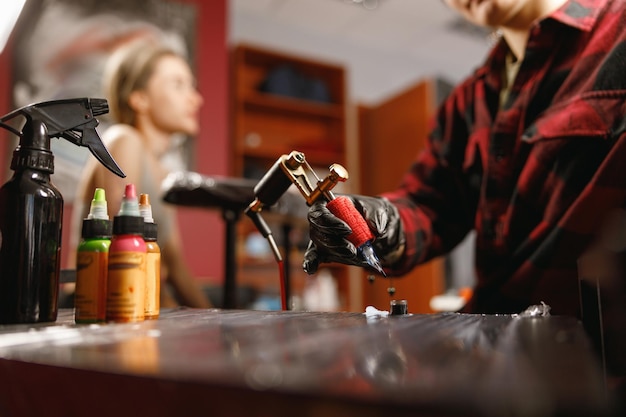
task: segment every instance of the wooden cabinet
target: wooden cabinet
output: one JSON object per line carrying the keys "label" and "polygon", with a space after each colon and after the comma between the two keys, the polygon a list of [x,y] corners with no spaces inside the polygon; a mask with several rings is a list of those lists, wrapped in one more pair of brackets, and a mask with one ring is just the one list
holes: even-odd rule
{"label": "wooden cabinet", "polygon": [[255,177],[261,175],[282,154],[287,154],[294,149],[304,152],[310,164],[327,167],[333,163],[345,163],[345,69],[340,66],[246,45],[240,45],[234,48],[232,56],[232,117],[233,175]]}
{"label": "wooden cabinet", "polygon": [[[235,46],[231,52],[231,163],[233,176],[260,179],[281,155],[297,150],[304,153],[307,161],[321,178],[326,175],[331,164],[338,163],[345,165],[346,133],[346,109],[345,70],[341,66],[250,45]],[[279,272],[271,253],[259,254],[250,253],[250,243],[256,230],[248,218],[239,223],[237,259],[237,285],[248,285],[266,293],[279,293]],[[303,197],[297,219],[267,214],[267,221],[279,243],[290,242],[289,257],[289,272],[293,295],[300,295],[307,284],[307,277],[302,268],[303,251],[308,240],[308,224],[306,220],[306,203]],[[345,275],[346,266],[334,265],[330,268],[338,284],[342,309],[345,309],[347,287]]]}
{"label": "wooden cabinet", "polygon": [[[374,195],[396,188],[412,162],[424,146],[437,103],[448,93],[450,86],[438,80],[424,80],[377,105],[368,107],[360,106],[359,111],[361,193],[368,195]],[[427,313],[432,312],[429,306],[430,299],[435,295],[443,293],[445,289],[445,266],[443,260],[437,259],[418,267],[403,277],[390,280],[378,278],[371,284],[363,284],[363,305],[372,305],[380,309],[389,309],[390,298],[399,299],[407,299],[410,313]],[[386,291],[391,285],[397,290],[391,298]]]}

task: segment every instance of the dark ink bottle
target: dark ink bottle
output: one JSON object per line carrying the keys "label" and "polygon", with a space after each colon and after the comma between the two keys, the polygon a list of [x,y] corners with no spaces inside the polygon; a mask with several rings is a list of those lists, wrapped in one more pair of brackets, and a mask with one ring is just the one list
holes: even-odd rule
{"label": "dark ink bottle", "polygon": [[[19,146],[14,150],[11,166],[14,173],[11,179],[0,188],[0,324],[52,322],[57,318],[63,210],[63,198],[59,191],[52,183],[50,178],[54,171],[54,158],[50,148],[50,137],[64,138],[78,146],[87,147],[97,159],[118,176],[125,176],[105,148],[94,128],[99,124],[95,117],[108,112],[108,105],[105,99],[80,98],[45,102],[22,107],[0,118],[0,125],[19,136]],[[26,120],[20,131],[5,123],[19,116]]]}

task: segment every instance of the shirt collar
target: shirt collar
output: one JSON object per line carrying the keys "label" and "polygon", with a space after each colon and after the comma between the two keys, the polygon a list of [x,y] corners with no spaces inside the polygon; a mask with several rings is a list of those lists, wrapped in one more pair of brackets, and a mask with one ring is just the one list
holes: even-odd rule
{"label": "shirt collar", "polygon": [[[610,0],[568,0],[559,8],[543,19],[551,19],[583,31],[590,31],[594,26]],[[488,75],[492,72],[494,66],[502,66],[508,49],[503,39],[499,39],[497,43],[487,56],[486,65],[479,68],[476,73],[476,76],[481,77]]]}
{"label": "shirt collar", "polygon": [[600,13],[604,10],[606,5],[609,0],[569,0],[550,15],[547,17],[584,31],[590,31],[594,26],[599,17]]}

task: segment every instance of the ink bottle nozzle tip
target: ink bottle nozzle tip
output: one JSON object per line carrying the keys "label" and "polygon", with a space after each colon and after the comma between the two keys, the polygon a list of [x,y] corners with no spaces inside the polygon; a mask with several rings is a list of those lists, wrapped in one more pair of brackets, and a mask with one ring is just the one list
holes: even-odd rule
{"label": "ink bottle nozzle tip", "polygon": [[98,219],[107,220],[109,219],[108,212],[108,208],[106,199],[105,190],[101,188],[96,188],[94,192],[94,196],[91,202],[90,210],[87,219]]}
{"label": "ink bottle nozzle tip", "polygon": [[96,188],[94,194],[93,201],[100,201],[98,202],[106,201],[106,197],[105,190],[102,188]]}
{"label": "ink bottle nozzle tip", "polygon": [[140,194],[139,199],[139,207],[140,215],[144,218],[144,222],[149,223],[154,223],[154,220],[152,216],[152,211],[150,203],[149,194]]}
{"label": "ink bottle nozzle tip", "polygon": [[140,216],[138,201],[136,192],[135,185],[131,183],[126,185],[124,195],[122,199],[121,206],[117,216]]}
{"label": "ink bottle nozzle tip", "polygon": [[136,189],[134,184],[130,183],[126,185],[125,190],[124,197],[130,199],[137,198]]}
{"label": "ink bottle nozzle tip", "polygon": [[139,203],[140,205],[149,206],[150,204],[149,194],[140,194],[139,199]]}

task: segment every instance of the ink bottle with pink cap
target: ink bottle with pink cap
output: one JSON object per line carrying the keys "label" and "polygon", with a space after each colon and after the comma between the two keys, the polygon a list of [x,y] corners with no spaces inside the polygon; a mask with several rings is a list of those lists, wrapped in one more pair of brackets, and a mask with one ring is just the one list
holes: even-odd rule
{"label": "ink bottle with pink cap", "polygon": [[145,317],[146,260],[147,256],[147,247],[143,238],[144,228],[144,219],[140,214],[138,200],[134,184],[127,184],[119,212],[113,219],[113,232],[109,250],[106,320],[116,322],[130,322],[143,321]]}

